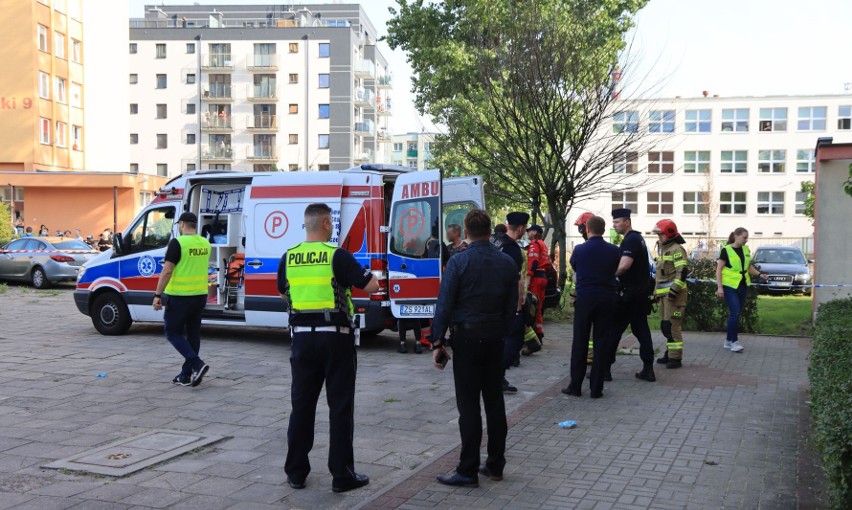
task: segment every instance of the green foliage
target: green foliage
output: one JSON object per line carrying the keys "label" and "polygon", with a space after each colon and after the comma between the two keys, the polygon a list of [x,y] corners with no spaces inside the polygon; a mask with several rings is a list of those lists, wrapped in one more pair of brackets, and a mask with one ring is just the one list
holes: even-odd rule
{"label": "green foliage", "polygon": [[848,340],[852,334],[852,323],[849,319],[852,314],[852,298],[827,302],[820,307],[815,325],[815,332],[808,373],[810,382],[811,414],[815,443],[822,456],[823,467],[830,483],[832,509],[852,509],[852,377],[852,343]]}
{"label": "green foliage", "polygon": [[10,205],[8,202],[0,202],[0,246],[2,246],[15,237],[15,230],[11,220]]}
{"label": "green foliage", "polygon": [[815,220],[814,206],[815,202],[815,185],[814,181],[802,181],[800,191],[808,194],[804,203],[805,206],[804,211],[804,215],[810,219],[813,224]]}
{"label": "green foliage", "polygon": [[[689,260],[689,277],[701,280],[710,280],[715,283],[696,282],[688,284],[688,301],[685,314],[683,329],[697,331],[725,331],[728,314],[728,308],[724,301],[717,299],[715,279],[717,261],[713,259]],[[749,287],[746,302],[741,315],[740,331],[751,333],[755,332],[758,322],[757,287]]]}
{"label": "green foliage", "polygon": [[844,190],[848,195],[852,196],[852,164],[850,164],[849,167],[849,177],[844,183]]}

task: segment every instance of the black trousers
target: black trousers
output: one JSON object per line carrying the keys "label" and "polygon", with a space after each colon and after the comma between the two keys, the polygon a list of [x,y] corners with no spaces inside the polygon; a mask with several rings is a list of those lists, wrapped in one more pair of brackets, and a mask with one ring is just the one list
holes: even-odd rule
{"label": "black trousers", "polygon": [[292,408],[287,435],[288,449],[284,469],[290,479],[299,482],[304,481],[311,470],[308,455],[313,446],[316,408],[322,387],[325,383],[330,422],[328,466],[335,482],[343,482],[354,477],[353,435],[354,431],[354,404],[356,369],[356,355],[353,335],[333,332],[306,332],[293,334],[290,361],[292,376],[291,397]]}
{"label": "black trousers", "polygon": [[621,337],[629,324],[633,334],[637,337],[640,347],[640,358],[643,363],[653,363],[654,359],[653,341],[647,319],[648,299],[644,293],[626,293],[625,297],[619,301],[613,322],[612,339],[609,346],[609,361],[610,365],[615,362],[616,354]]}
{"label": "black trousers", "polygon": [[[585,377],[588,351],[588,339],[592,338],[595,353],[607,353],[609,349],[613,317],[617,303],[617,298],[614,294],[610,296],[583,296],[577,298],[574,308],[575,313],[574,320],[569,389],[579,392]],[[600,394],[603,389],[603,380],[604,374],[610,364],[609,355],[594,355],[590,377],[590,389],[592,395]]]}
{"label": "black trousers", "polygon": [[505,463],[505,448],[507,433],[507,423],[504,399],[502,390],[504,341],[498,338],[481,338],[471,332],[456,332],[452,338],[453,368],[457,406],[459,411],[459,426],[462,446],[457,472],[465,476],[477,476],[480,464],[480,450],[482,439],[482,422],[480,404],[480,395],[484,404],[488,437],[486,466],[493,473],[502,473]]}
{"label": "black trousers", "polygon": [[525,326],[524,321],[524,316],[521,314],[516,314],[510,319],[509,326],[509,330],[504,340],[503,366],[506,371],[512,366],[515,361],[519,361],[520,357],[520,353],[523,347],[524,333]]}

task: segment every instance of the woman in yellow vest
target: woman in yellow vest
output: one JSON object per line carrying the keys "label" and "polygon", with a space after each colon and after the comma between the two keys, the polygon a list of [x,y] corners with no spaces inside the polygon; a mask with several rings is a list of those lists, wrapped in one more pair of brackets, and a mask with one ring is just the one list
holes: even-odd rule
{"label": "woman in yellow vest", "polygon": [[749,235],[748,229],[740,227],[733,231],[729,236],[726,246],[721,250],[716,269],[717,297],[727,303],[729,310],[729,317],[727,323],[727,334],[724,348],[736,353],[742,352],[744,348],[738,340],[738,326],[741,313],[746,301],[748,287],[751,283],[750,275],[766,276],[753,265],[749,249],[746,245]]}

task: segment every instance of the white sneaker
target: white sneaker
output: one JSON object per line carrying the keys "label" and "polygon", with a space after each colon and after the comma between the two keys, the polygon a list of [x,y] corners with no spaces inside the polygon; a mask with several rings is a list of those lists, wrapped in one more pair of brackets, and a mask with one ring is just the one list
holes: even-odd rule
{"label": "white sneaker", "polygon": [[731,343],[731,349],[730,347],[731,352],[742,352],[745,348],[737,341]]}
{"label": "white sneaker", "polygon": [[732,346],[732,342],[728,340],[727,339],[724,343],[723,348],[726,349],[730,350]]}

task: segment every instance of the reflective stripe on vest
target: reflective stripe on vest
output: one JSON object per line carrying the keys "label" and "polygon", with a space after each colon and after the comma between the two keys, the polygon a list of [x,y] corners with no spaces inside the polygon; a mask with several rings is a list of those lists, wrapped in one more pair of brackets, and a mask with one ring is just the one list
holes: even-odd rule
{"label": "reflective stripe on vest", "polygon": [[189,296],[206,295],[208,291],[208,271],[211,249],[208,240],[198,234],[178,236],[177,240],[181,248],[181,256],[165,289],[165,293],[174,296]]}
{"label": "reflective stripe on vest", "polygon": [[286,272],[289,289],[290,305],[293,313],[329,313],[342,312],[350,318],[355,310],[350,298],[350,289],[342,290],[335,285],[332,263],[334,252],[339,248],[331,244],[319,242],[304,242],[287,251]]}
{"label": "reflective stripe on vest", "polygon": [[725,266],[722,270],[722,285],[736,289],[739,287],[741,281],[744,277],[747,285],[752,285],[748,271],[750,264],[750,249],[746,246],[742,247],[744,260],[741,260],[731,245],[725,245],[725,249],[728,256],[730,267]]}

